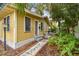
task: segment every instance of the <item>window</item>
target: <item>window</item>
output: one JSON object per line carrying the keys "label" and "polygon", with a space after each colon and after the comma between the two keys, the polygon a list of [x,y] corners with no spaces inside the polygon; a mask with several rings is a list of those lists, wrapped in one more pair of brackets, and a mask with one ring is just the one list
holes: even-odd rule
{"label": "window", "polygon": [[7,31],[11,30],[10,29],[10,16],[6,16],[8,17],[4,18],[4,25],[5,23],[7,27],[6,28]]}
{"label": "window", "polygon": [[4,23],[6,26],[6,18],[4,18]]}
{"label": "window", "polygon": [[43,31],[43,23],[41,21],[40,30]]}
{"label": "window", "polygon": [[29,32],[31,29],[31,19],[27,17],[25,17],[25,32]]}
{"label": "window", "polygon": [[8,16],[7,19],[7,31],[11,30],[10,29],[10,16]]}

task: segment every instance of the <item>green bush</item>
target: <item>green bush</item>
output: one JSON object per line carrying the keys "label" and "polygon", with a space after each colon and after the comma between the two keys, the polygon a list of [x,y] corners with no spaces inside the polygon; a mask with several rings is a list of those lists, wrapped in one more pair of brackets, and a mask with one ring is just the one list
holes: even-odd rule
{"label": "green bush", "polygon": [[60,33],[59,36],[50,37],[48,41],[49,46],[50,45],[54,45],[53,44],[58,46],[58,48],[60,51],[61,55],[66,55],[64,54],[71,55],[72,55],[72,51],[75,49],[76,45],[76,39],[77,41],[76,37],[71,34],[68,34]]}
{"label": "green bush", "polygon": [[49,45],[56,45],[56,41],[57,42],[56,40],[59,38],[56,36],[52,37],[49,37],[48,44]]}
{"label": "green bush", "polygon": [[[73,35],[68,34],[64,36],[59,39],[58,39],[59,41],[58,41],[58,45],[60,47],[60,50],[61,50],[61,55],[67,54],[67,55],[72,55],[72,51],[74,50],[76,44],[76,38]],[[60,40],[62,40],[60,41]],[[60,45],[60,46],[59,45]]]}

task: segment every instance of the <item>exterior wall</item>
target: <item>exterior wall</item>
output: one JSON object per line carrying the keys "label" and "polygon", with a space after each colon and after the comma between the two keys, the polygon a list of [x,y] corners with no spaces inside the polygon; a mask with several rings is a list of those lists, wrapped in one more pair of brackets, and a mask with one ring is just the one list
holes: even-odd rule
{"label": "exterior wall", "polygon": [[[17,42],[23,41],[29,39],[30,38],[34,38],[35,34],[35,21],[38,21],[38,23],[42,22],[38,19],[27,14],[26,15],[22,15],[18,13],[17,14]],[[24,20],[25,16],[31,18],[31,31],[29,32],[25,32],[24,29]],[[39,29],[39,35],[43,35],[43,33],[48,31],[47,25],[46,25],[44,21],[42,21],[44,24],[44,31],[40,31]]]}
{"label": "exterior wall", "polygon": [[31,20],[31,31],[29,32],[24,32],[24,18],[25,16],[30,17],[28,15],[24,15],[24,16],[19,14],[18,12],[17,20],[18,18],[17,23],[17,35],[18,33],[17,38],[17,42],[18,42],[31,38],[33,38],[35,33],[34,29],[35,27],[34,28],[35,19],[31,17],[30,16]]}
{"label": "exterior wall", "polygon": [[48,32],[48,26],[44,21],[44,31],[47,32]]}
{"label": "exterior wall", "polygon": [[3,18],[0,22],[1,25],[0,26],[1,30],[0,28],[0,37],[3,42],[4,40],[4,30],[3,32],[4,28],[3,30],[3,24],[2,24],[4,20],[5,17],[10,16],[10,30],[8,31],[6,31],[6,42],[10,47],[15,48],[14,39],[14,12],[11,13]]}
{"label": "exterior wall", "polygon": [[0,22],[0,40],[3,40],[3,31],[2,20]]}
{"label": "exterior wall", "polygon": [[47,33],[48,29],[48,26],[44,21],[40,21],[43,22],[43,31],[40,31],[40,35],[44,35],[42,34]]}
{"label": "exterior wall", "polygon": [[[43,36],[44,32],[44,27],[42,31],[41,30],[40,28],[39,30],[39,35]],[[44,26],[44,22],[42,21],[38,22],[41,23],[42,22]]]}
{"label": "exterior wall", "polygon": [[[15,9],[14,12],[13,12],[6,16],[5,17],[10,16],[10,31],[6,31],[6,37],[7,41],[6,39],[8,45],[14,49],[19,47],[18,46],[20,47],[20,45],[21,47],[24,42],[25,40],[26,43],[30,42],[34,40],[35,32],[35,21],[39,21],[37,22],[40,23],[39,19],[36,17],[31,17],[33,16],[26,14],[28,15],[23,15],[19,14]],[[24,20],[25,16],[32,18],[31,19],[31,31],[29,32],[24,32]],[[4,41],[4,37],[3,24],[2,26],[3,20],[4,18],[0,21],[0,40]],[[43,31],[40,31],[39,29],[39,35],[43,35]],[[46,30],[46,28],[43,29]]]}
{"label": "exterior wall", "polygon": [[6,32],[7,37],[6,35],[7,39],[8,40],[13,42],[14,40],[13,41],[14,35],[14,13],[13,13],[11,14],[10,15],[10,31],[6,31]]}

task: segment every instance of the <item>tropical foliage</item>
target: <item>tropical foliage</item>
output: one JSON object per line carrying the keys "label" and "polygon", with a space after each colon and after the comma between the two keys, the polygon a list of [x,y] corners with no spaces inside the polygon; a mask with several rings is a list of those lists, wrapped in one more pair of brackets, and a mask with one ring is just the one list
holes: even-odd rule
{"label": "tropical foliage", "polygon": [[77,40],[79,43],[79,40],[75,39],[77,38],[71,34],[60,33],[60,34],[57,35],[59,36],[50,37],[48,41],[48,45],[56,45],[58,48],[60,52],[60,55],[69,55],[69,56],[74,54],[72,54],[73,52],[71,51],[74,51],[77,45],[76,42],[77,44]]}

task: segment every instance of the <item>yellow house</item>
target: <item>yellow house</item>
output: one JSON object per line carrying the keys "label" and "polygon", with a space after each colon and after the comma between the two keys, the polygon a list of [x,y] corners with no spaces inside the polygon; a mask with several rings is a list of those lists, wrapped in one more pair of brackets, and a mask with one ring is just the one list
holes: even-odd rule
{"label": "yellow house", "polygon": [[45,24],[44,20],[49,18],[45,17],[43,17],[34,13],[30,12],[31,11],[25,10],[26,15],[25,13],[25,15],[21,15],[17,10],[16,8],[10,5],[7,5],[1,9],[0,12],[0,40],[3,41],[4,41],[4,28],[3,30],[4,25],[3,27],[4,20],[6,20],[6,27],[7,25],[6,34],[6,41],[7,45],[8,45],[14,49],[18,48],[24,45],[25,44],[27,44],[35,40],[34,37],[39,35],[39,36],[43,35],[43,33],[48,31],[48,27],[46,23]]}

